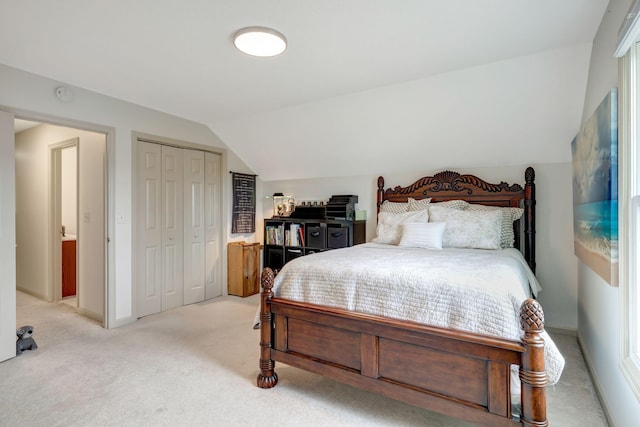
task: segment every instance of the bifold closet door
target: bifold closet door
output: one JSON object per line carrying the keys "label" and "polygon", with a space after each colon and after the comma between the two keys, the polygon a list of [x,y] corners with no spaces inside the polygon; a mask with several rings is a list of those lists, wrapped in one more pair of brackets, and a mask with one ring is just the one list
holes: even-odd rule
{"label": "bifold closet door", "polygon": [[181,150],[177,148],[139,141],[137,145],[137,167],[136,210],[137,214],[136,227],[136,315],[140,317],[183,305],[183,162]]}
{"label": "bifold closet door", "polygon": [[205,180],[205,152],[196,150],[183,149],[184,159],[184,304],[189,304],[204,301],[205,297]]}
{"label": "bifold closet door", "polygon": [[183,149],[167,146],[162,146],[162,201],[163,207],[162,218],[163,228],[162,232],[163,248],[163,271],[162,306],[163,311],[183,305],[184,261],[184,229],[183,220],[184,216],[183,199],[184,174]]}
{"label": "bifold closet door", "polygon": [[136,317],[141,317],[161,311],[161,293],[162,269],[161,265],[162,239],[161,191],[162,165],[162,154],[160,145],[143,142],[138,142],[136,157],[137,162],[136,177],[137,184],[136,193],[136,278],[135,282],[136,292]]}
{"label": "bifold closet door", "polygon": [[221,217],[222,212],[221,189],[221,181],[222,177],[221,166],[221,155],[207,152],[205,154],[205,232],[206,246],[205,269],[206,273],[205,298],[208,299],[222,295],[223,288],[222,284],[221,247],[222,226]]}
{"label": "bifold closet door", "polygon": [[196,150],[184,149],[184,156],[185,171],[184,176],[185,187],[184,198],[185,248],[184,303],[188,304],[202,301],[222,295],[222,272],[220,268],[221,203],[220,199],[221,163],[221,155]]}

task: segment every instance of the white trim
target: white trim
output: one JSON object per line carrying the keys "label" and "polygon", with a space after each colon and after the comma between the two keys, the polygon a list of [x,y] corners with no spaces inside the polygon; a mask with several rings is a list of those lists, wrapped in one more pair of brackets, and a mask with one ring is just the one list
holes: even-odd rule
{"label": "white trim", "polygon": [[[623,294],[624,329],[623,346],[623,351],[621,365],[621,370],[636,398],[640,400],[640,359],[639,355],[640,349],[640,342],[638,338],[640,331],[640,326],[638,314],[638,310],[639,302],[637,281],[639,269],[637,265],[638,255],[638,244],[640,241],[640,196],[636,195],[631,199],[629,228],[630,244],[628,255],[629,262],[627,271],[629,275],[629,280]],[[631,283],[636,283],[636,286],[631,286]]]}
{"label": "white trim", "polygon": [[545,330],[550,334],[557,334],[570,336],[577,337],[577,331],[576,329],[566,328],[562,328],[552,327],[545,325]]}
{"label": "white trim", "polygon": [[[106,330],[130,323],[136,319],[116,319],[115,248],[115,230],[115,153],[116,149],[115,128],[88,122],[25,110],[11,107],[0,104],[0,111],[11,113],[15,118],[44,123],[56,126],[67,127],[106,135],[106,175],[105,183],[106,187],[105,212],[105,241],[107,245],[105,252],[105,284],[105,289],[103,326]],[[37,296],[43,300],[47,297]]]}
{"label": "white trim", "polygon": [[639,330],[637,313],[638,307],[638,299],[637,272],[635,259],[637,259],[636,249],[640,241],[637,235],[638,209],[640,205],[638,197],[634,197],[634,204],[631,203],[632,197],[637,195],[638,174],[636,169],[639,163],[637,147],[639,139],[637,123],[640,119],[638,105],[640,98],[638,79],[640,49],[637,43],[629,49],[627,54],[619,60],[620,83],[619,100],[620,104],[619,115],[619,247],[621,302],[622,328],[620,365],[621,371],[637,399],[640,400],[640,361],[637,356],[640,345],[637,338]]}
{"label": "white trim", "polygon": [[[61,269],[61,244],[62,240],[60,231],[61,199],[60,177],[61,173],[60,169],[61,165],[60,155],[63,148],[78,147],[80,138],[76,137],[64,141],[53,143],[48,146],[49,186],[48,202],[49,242],[48,260],[49,266],[49,291],[48,293],[50,302],[56,302],[62,300]],[[77,203],[77,191],[76,194],[76,206],[80,206]],[[76,210],[76,222],[79,214]],[[76,175],[77,173],[77,160],[76,162]],[[103,323],[103,318],[99,320]]]}
{"label": "white trim", "polygon": [[0,362],[16,356],[16,290],[16,240],[15,179],[15,147],[13,123],[14,117],[13,113],[0,110]]}
{"label": "white trim", "polygon": [[627,14],[618,35],[618,42],[616,50],[614,54],[615,57],[621,57],[626,54],[634,42],[640,38],[640,0],[636,0],[632,5]]}

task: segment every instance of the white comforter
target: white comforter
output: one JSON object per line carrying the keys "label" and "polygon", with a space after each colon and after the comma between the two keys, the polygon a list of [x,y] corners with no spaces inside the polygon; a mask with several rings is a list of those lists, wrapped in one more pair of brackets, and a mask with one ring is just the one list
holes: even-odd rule
{"label": "white comforter", "polygon": [[[414,321],[431,325],[518,340],[524,335],[519,325],[519,308],[523,300],[537,293],[541,288],[519,251],[515,249],[498,250],[446,249],[441,251],[368,243],[361,245],[304,256],[287,263],[276,277],[274,284],[275,296],[292,300],[342,308],[355,311]],[[545,362],[549,384],[554,384],[559,380],[565,361],[550,337],[545,332]]]}

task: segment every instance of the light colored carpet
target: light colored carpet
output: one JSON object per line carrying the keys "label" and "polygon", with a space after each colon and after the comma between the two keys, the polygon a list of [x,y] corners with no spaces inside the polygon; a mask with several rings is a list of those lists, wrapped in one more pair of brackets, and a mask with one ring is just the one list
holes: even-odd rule
{"label": "light colored carpet", "polygon": [[[94,322],[77,314],[66,304],[49,304],[18,291],[17,324],[34,326],[34,336],[39,348],[0,364],[0,426],[11,426],[330,426],[464,426],[462,422],[280,364],[276,366],[280,381],[275,389],[263,390],[255,386],[258,369],[259,331],[251,329],[259,296],[246,298],[224,297],[146,317],[133,324],[108,331]],[[567,360],[567,367],[559,384],[548,390],[548,415],[551,426],[606,426],[604,415],[595,394],[575,337],[556,335],[554,339]]]}

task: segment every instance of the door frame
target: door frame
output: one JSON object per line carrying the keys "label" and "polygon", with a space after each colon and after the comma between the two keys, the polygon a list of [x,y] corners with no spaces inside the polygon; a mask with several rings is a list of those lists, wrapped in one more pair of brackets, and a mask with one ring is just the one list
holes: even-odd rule
{"label": "door frame", "polygon": [[[15,342],[16,338],[16,267],[15,263],[16,249],[16,239],[15,202],[9,202],[15,199],[15,159],[14,116],[11,112],[0,111],[0,258],[0,362],[16,356]],[[7,142],[2,138],[7,135]]]}
{"label": "door frame", "polygon": [[105,188],[104,195],[105,222],[104,237],[105,246],[104,308],[104,313],[102,326],[107,329],[120,326],[116,319],[115,250],[114,237],[116,215],[115,214],[115,128],[81,121],[68,118],[62,118],[26,110],[0,106],[0,110],[12,114],[16,118],[63,127],[73,128],[90,132],[104,134],[106,142]]}
{"label": "door frame", "polygon": [[[49,262],[50,287],[49,293],[53,298],[54,303],[62,299],[61,283],[61,255],[62,251],[61,246],[62,241],[60,228],[62,224],[61,215],[61,155],[63,149],[71,147],[78,147],[80,138],[76,137],[66,140],[48,145],[50,174],[49,175],[50,182],[49,197],[49,239],[50,245],[48,258]],[[76,207],[78,206],[77,179],[76,181]],[[76,177],[78,170],[78,162],[76,159]],[[76,224],[78,221],[78,210],[76,209]],[[76,294],[78,298],[79,289],[76,285]],[[76,307],[79,300],[77,298],[76,303]],[[76,233],[78,239],[81,237]]]}

